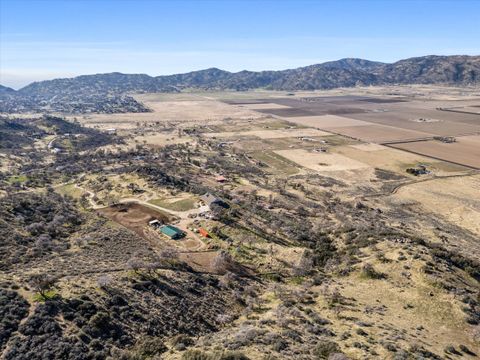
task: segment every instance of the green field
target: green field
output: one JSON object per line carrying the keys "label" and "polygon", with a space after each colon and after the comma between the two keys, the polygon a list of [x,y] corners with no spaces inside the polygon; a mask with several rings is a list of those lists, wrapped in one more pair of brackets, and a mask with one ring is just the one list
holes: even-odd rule
{"label": "green field", "polygon": [[67,184],[57,188],[57,191],[62,194],[70,196],[76,199],[80,199],[80,198],[84,192],[82,189],[75,187],[75,185],[73,184]]}
{"label": "green field", "polygon": [[149,203],[168,209],[175,211],[186,211],[190,210],[194,208],[196,202],[196,198],[190,197],[192,198],[188,198],[172,202],[167,199],[163,199],[163,198],[151,200],[150,199]]}
{"label": "green field", "polygon": [[269,151],[260,151],[256,152],[250,153],[251,156],[265,164],[266,164],[271,171],[276,174],[291,175],[297,174],[299,171],[299,166],[295,163],[273,152]]}
{"label": "green field", "polygon": [[27,181],[28,179],[29,178],[25,175],[15,175],[17,176],[12,176],[8,178],[7,182],[10,184],[19,183],[23,183]]}

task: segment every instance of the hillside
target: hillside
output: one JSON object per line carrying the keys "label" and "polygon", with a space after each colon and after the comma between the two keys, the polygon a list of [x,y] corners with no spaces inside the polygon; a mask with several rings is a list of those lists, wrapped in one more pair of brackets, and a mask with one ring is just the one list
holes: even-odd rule
{"label": "hillside", "polygon": [[175,87],[184,88],[208,88],[231,89],[241,88],[250,89],[265,87],[278,90],[321,89],[355,86],[356,84],[373,85],[396,83],[406,84],[415,83],[443,83],[466,84],[478,83],[480,76],[480,56],[426,56],[401,60],[391,64],[351,58],[282,71],[263,71],[259,72],[245,71],[233,73],[215,68],[174,75],[153,77],[143,74],[124,74],[118,73],[86,75],[70,79],[58,79],[49,81],[35,82],[19,90],[21,95],[53,95],[62,92],[98,91],[116,93],[135,91],[147,92],[170,91]]}
{"label": "hillside", "polygon": [[17,91],[4,87],[0,88],[0,112],[53,112],[75,113],[96,112],[103,113],[144,112],[149,110],[125,93],[164,92],[175,92],[190,88],[224,90],[244,90],[261,88],[265,89],[290,91],[301,90],[330,89],[340,87],[398,84],[440,84],[473,85],[480,83],[480,56],[426,56],[401,60],[391,64],[352,58],[281,71],[263,71],[259,72],[243,71],[234,73],[214,68],[181,74],[154,77],[144,74],[128,74],[116,73],[84,75],[73,78],[57,79],[32,83]]}
{"label": "hillside", "polygon": [[11,88],[1,85],[0,86],[0,95],[7,94],[14,94],[15,92],[15,90]]}

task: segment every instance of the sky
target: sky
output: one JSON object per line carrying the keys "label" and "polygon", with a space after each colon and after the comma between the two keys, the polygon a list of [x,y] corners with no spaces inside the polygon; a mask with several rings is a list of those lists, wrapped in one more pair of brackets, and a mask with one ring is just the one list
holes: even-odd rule
{"label": "sky", "polygon": [[154,76],[185,72],[215,67],[231,71],[252,70],[278,70],[303,66],[349,57],[363,58],[376,61],[393,62],[404,58],[427,55],[480,54],[480,0],[417,0],[326,0],[318,1],[296,0],[190,1],[134,0],[0,0],[0,84],[17,89],[33,81],[105,72],[144,73]]}

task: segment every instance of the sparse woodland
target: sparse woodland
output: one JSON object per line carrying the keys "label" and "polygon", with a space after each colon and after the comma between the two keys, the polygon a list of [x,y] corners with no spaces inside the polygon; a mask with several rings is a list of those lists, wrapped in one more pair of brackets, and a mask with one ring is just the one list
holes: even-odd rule
{"label": "sparse woodland", "polygon": [[[349,199],[337,195],[359,190],[327,176],[303,174],[287,177],[276,177],[241,154],[218,151],[218,140],[192,136],[196,143],[151,147],[139,144],[134,148],[121,147],[125,140],[54,117],[43,117],[33,122],[0,120],[0,142],[6,161],[15,162],[15,168],[0,172],[0,291],[0,352],[3,359],[184,359],[334,359],[365,358],[418,359],[473,358],[480,355],[480,263],[477,254],[450,245],[457,241],[476,242],[475,234],[430,216],[423,216],[407,206],[399,208],[378,197]],[[215,226],[210,230],[217,253],[210,272],[196,270],[174,250],[162,247],[99,214],[92,208],[89,194],[76,197],[60,194],[59,184],[79,183],[81,178],[90,176],[96,193],[114,188],[106,176],[135,174],[151,188],[200,196],[208,191],[228,202],[228,207],[213,207]],[[469,339],[452,337],[451,344],[440,351],[425,340],[441,321],[452,321],[447,312],[455,313],[456,324],[446,323],[458,334],[467,327],[475,334]],[[47,149],[32,146],[35,141],[51,134],[70,141],[61,153],[52,155]],[[368,190],[374,194],[405,179],[392,172],[376,169],[377,183]],[[243,179],[251,187],[223,186],[204,180],[221,171],[231,179]],[[405,331],[401,318],[419,320]],[[119,146],[117,151],[102,149],[103,145]],[[392,294],[401,294],[399,303],[392,300]],[[433,310],[426,317],[416,312]],[[70,139],[65,133],[80,134]]]}

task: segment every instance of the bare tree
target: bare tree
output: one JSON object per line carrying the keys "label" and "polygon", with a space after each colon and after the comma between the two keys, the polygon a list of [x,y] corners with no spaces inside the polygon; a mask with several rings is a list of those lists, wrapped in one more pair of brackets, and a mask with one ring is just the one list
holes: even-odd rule
{"label": "bare tree", "polygon": [[231,255],[227,251],[223,250],[221,250],[214,259],[212,263],[212,266],[215,271],[219,273],[224,274],[227,272],[234,262],[234,261]]}
{"label": "bare tree", "polygon": [[217,314],[216,320],[221,326],[225,326],[226,324],[231,322],[233,319],[234,318],[230,315],[226,314],[219,314],[218,316]]}
{"label": "bare tree", "polygon": [[140,274],[140,270],[144,268],[145,268],[146,264],[143,260],[139,258],[134,256],[127,261],[127,268],[134,271],[137,275]]}
{"label": "bare tree", "polygon": [[29,281],[29,285],[34,288],[37,293],[44,299],[48,299],[48,293],[55,285],[58,279],[54,276],[43,273],[35,274],[31,276]]}
{"label": "bare tree", "polygon": [[169,247],[162,250],[159,255],[159,261],[162,262],[171,262],[177,260],[179,256],[177,249],[170,247]]}
{"label": "bare tree", "polygon": [[112,278],[110,276],[106,275],[101,275],[97,280],[97,284],[100,288],[107,291],[112,282]]}

